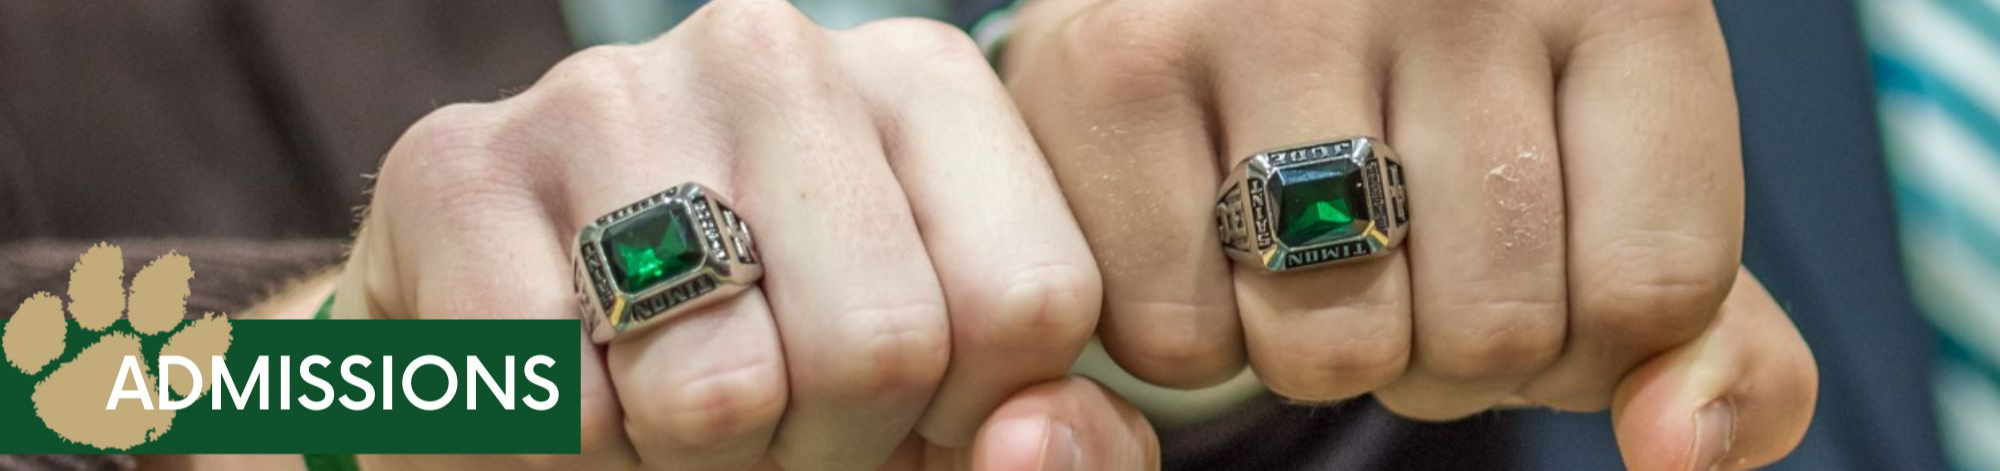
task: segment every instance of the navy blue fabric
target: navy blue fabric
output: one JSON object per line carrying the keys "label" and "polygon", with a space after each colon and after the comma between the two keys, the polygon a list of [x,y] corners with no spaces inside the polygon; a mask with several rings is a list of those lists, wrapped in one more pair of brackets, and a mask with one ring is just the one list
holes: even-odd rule
{"label": "navy blue fabric", "polygon": [[[1741,112],[1748,194],[1744,261],[1786,307],[1816,354],[1823,381],[1814,424],[1797,452],[1769,470],[1945,470],[1929,385],[1935,339],[1909,298],[1898,255],[1891,193],[1877,131],[1866,55],[1854,6],[1846,0],[1717,2],[1732,59]],[[1520,424],[1527,437],[1531,469],[1610,469],[1620,465],[1606,417],[1532,413]]]}

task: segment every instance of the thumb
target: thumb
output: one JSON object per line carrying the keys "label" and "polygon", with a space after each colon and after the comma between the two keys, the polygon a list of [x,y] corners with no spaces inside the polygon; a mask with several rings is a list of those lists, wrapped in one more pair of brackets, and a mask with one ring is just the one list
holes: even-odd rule
{"label": "thumb", "polygon": [[1741,273],[1715,321],[1701,337],[1649,360],[1622,379],[1613,407],[1613,424],[1626,467],[1636,470],[1682,470],[1741,469],[1766,465],[1787,455],[1800,441],[1811,422],[1816,398],[1818,377],[1813,355],[1782,309],[1746,270]]}
{"label": "thumb", "polygon": [[1158,440],[1151,426],[1136,409],[1108,390],[1085,378],[1072,377],[1029,388],[1013,396],[990,416],[978,432],[971,450],[970,468],[979,471],[1151,470],[1160,468]]}

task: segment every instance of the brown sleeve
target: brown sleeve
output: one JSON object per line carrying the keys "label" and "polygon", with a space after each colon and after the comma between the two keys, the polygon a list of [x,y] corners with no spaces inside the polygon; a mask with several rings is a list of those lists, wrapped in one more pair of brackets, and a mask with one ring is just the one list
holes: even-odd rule
{"label": "brown sleeve", "polygon": [[[341,261],[345,245],[343,240],[256,241],[211,239],[148,239],[118,242],[125,259],[127,278],[154,258],[171,250],[188,256],[196,275],[190,282],[189,317],[211,312],[237,315],[295,279],[311,276]],[[69,272],[83,252],[96,242],[40,240],[0,244],[0,316],[12,317],[15,303],[43,290],[62,296],[67,290]],[[127,455],[0,455],[0,469],[73,470],[135,470],[138,461]]]}
{"label": "brown sleeve", "polygon": [[48,471],[87,470],[132,470],[137,468],[137,462],[134,457],[127,455],[0,455],[0,469],[13,470],[43,470]]}
{"label": "brown sleeve", "polygon": [[365,201],[363,173],[370,172],[405,128],[436,107],[453,102],[494,100],[529,84],[571,49],[557,2],[468,0],[372,1],[151,0],[0,1],[0,242],[45,237],[75,240],[140,237],[288,238],[346,236],[352,228],[351,209]]}
{"label": "brown sleeve", "polygon": [[[153,259],[172,250],[189,257],[196,276],[191,280],[187,314],[193,316],[208,312],[237,314],[297,279],[312,275],[342,260],[344,241],[336,240],[259,241],[212,239],[146,239],[116,241],[123,251],[128,283],[131,276]],[[83,252],[96,242],[42,240],[0,244],[0,312],[11,318],[13,306],[37,292],[45,291],[62,296],[67,290],[69,272]]]}

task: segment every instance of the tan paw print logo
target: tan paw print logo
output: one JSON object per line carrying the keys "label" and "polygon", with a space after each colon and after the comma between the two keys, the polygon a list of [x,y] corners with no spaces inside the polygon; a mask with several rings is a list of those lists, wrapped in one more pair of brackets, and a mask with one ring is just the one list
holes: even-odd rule
{"label": "tan paw print logo", "polygon": [[[101,242],[82,255],[70,274],[68,317],[62,299],[45,291],[24,300],[0,337],[0,344],[10,365],[37,380],[32,397],[36,413],[46,426],[67,441],[119,451],[156,440],[170,430],[176,411],[142,407],[137,401],[124,401],[113,411],[106,407],[126,356],[141,358],[145,390],[155,391],[154,358],[142,356],[142,345],[159,345],[158,355],[176,355],[192,359],[205,369],[211,356],[225,354],[231,342],[231,327],[226,317],[211,312],[196,321],[183,322],[193,271],[188,258],[172,251],[157,258],[138,272],[127,295],[122,249]],[[195,392],[190,377],[169,375],[169,385],[177,397],[197,396],[211,389],[207,383]],[[95,340],[72,357],[64,358],[73,345],[89,342]]]}

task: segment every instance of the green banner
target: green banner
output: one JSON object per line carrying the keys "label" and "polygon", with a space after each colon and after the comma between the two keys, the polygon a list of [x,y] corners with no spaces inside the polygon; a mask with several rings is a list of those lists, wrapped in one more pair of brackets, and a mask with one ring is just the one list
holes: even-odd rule
{"label": "green banner", "polygon": [[[7,324],[7,353],[21,353],[0,368],[0,453],[511,453],[562,454],[579,452],[581,327],[578,320],[189,320],[162,332],[158,327],[136,330],[125,318],[97,331],[65,321],[60,332],[17,318]],[[170,388],[167,400],[185,406],[168,412],[159,395],[163,358],[184,358],[188,361],[164,366]],[[180,390],[190,388],[191,367],[198,370],[206,392],[189,402]],[[225,350],[220,374],[211,355],[178,355],[218,345]],[[135,343],[136,356],[121,348]],[[45,343],[47,353],[30,355]]]}

